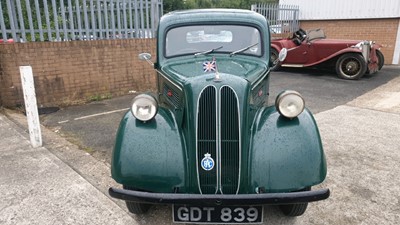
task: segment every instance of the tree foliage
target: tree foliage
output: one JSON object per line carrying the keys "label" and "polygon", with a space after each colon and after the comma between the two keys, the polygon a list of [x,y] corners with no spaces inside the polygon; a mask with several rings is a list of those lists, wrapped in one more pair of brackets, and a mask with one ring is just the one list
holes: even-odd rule
{"label": "tree foliage", "polygon": [[[17,29],[21,28],[24,25],[25,29],[29,28],[29,24],[28,13],[27,5],[29,5],[32,18],[33,29],[39,29],[38,17],[36,7],[37,7],[40,15],[40,19],[42,24],[41,27],[43,29],[47,29],[45,14],[45,3],[46,3],[49,14],[50,27],[53,28],[55,27],[55,21],[53,11],[53,7],[52,0],[41,0],[36,2],[35,0],[19,0],[20,5],[23,19],[24,23],[22,25],[19,19],[19,15],[18,13],[17,2],[14,0],[8,2],[3,0],[1,0],[1,5],[3,14],[5,29],[11,29],[11,16],[8,10],[8,4],[11,4],[10,7],[13,11],[14,28]],[[27,39],[29,41],[33,40],[30,33],[26,33]],[[60,7],[60,1],[58,0],[56,2],[56,6]],[[39,34],[36,34],[34,38],[39,39]],[[48,33],[44,33],[45,39],[48,39],[47,34]],[[64,0],[64,5],[66,6],[68,1]],[[0,32],[0,40],[4,37]],[[61,21],[61,18],[58,18],[58,21]],[[80,2],[83,0],[79,0]],[[35,4],[38,3],[38,5]]]}
{"label": "tree foliage", "polygon": [[[75,7],[82,7],[82,5],[89,4],[89,0],[40,0],[0,0],[0,4],[3,14],[3,18],[1,18],[6,30],[10,30],[13,25],[15,30],[19,30],[23,26],[27,31],[29,27],[36,30],[39,29],[45,29],[49,28],[54,29],[57,25],[56,20],[58,24],[58,27],[62,26],[62,17],[59,15],[54,16],[53,7],[59,12],[62,3],[66,7],[70,6]],[[227,8],[250,9],[252,4],[261,3],[278,3],[280,0],[163,0],[164,15],[165,14],[171,11],[187,9],[208,8]],[[30,32],[27,32],[25,38],[29,41],[39,39],[39,35],[37,32],[33,38]],[[28,17],[28,13],[31,15],[33,27],[30,27]],[[50,39],[47,32],[43,32],[44,39]],[[49,23],[46,22],[45,11],[48,11]],[[0,39],[3,39],[3,34],[0,30]],[[21,24],[20,17],[22,17],[23,24]],[[11,13],[8,10],[9,8],[13,9]],[[103,2],[109,2],[109,0],[103,0]],[[65,21],[68,23],[72,23],[72,21]],[[8,34],[6,38],[9,38],[10,34]],[[12,19],[15,21],[11,24]],[[20,11],[22,15],[18,15]],[[115,4],[116,0],[113,1]]]}
{"label": "tree foliage", "polygon": [[186,9],[207,8],[231,8],[246,9],[250,9],[252,4],[261,3],[277,3],[280,1],[278,0],[164,0],[164,13],[170,12],[170,11]]}

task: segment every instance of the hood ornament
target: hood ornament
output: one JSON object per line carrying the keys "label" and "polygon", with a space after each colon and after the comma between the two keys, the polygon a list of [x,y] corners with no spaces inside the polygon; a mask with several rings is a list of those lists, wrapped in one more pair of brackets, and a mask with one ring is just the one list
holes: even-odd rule
{"label": "hood ornament", "polygon": [[216,58],[214,57],[213,56],[212,61],[207,61],[203,63],[203,70],[205,73],[210,72],[214,72],[215,74],[215,78],[212,80],[215,82],[221,82],[216,61]]}

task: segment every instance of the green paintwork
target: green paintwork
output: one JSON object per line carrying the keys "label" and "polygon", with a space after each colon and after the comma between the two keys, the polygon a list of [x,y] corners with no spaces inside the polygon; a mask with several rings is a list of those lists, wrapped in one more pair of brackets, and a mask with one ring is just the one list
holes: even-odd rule
{"label": "green paintwork", "polygon": [[[269,93],[269,53],[270,37],[267,21],[257,13],[241,10],[214,10],[202,10],[186,11],[168,14],[161,19],[158,30],[157,59],[156,63],[159,104],[158,115],[152,120],[145,123],[136,120],[129,111],[121,121],[116,140],[112,162],[112,176],[117,182],[144,191],[163,193],[171,193],[178,188],[180,193],[199,193],[197,176],[196,141],[196,122],[198,98],[205,87],[212,86],[218,90],[227,85],[234,90],[238,99],[241,143],[241,160],[239,193],[255,193],[257,187],[262,187],[269,192],[283,192],[297,190],[320,183],[324,180],[326,173],[326,163],[317,126],[310,112],[306,110],[296,118],[291,120],[284,118],[277,113],[274,107],[266,107]],[[228,54],[218,53],[198,56],[188,55],[171,58],[164,58],[164,36],[171,27],[205,23],[250,25],[259,29],[262,36],[263,54],[259,57],[239,54],[232,56]],[[216,73],[203,73],[202,63],[210,60],[215,57],[218,67],[220,82],[214,82]],[[174,91],[174,101],[167,98],[166,91]]]}
{"label": "green paintwork", "polygon": [[112,165],[112,177],[118,182],[135,188],[141,190],[146,190],[154,192],[172,192],[171,187],[184,187],[186,166],[185,163],[186,153],[181,136],[180,131],[177,127],[172,115],[168,111],[161,108],[155,118],[147,123],[143,123],[135,119],[129,110],[121,121],[113,154]]}
{"label": "green paintwork", "polygon": [[313,117],[310,112],[306,110],[296,118],[291,120],[284,117],[279,114],[274,107],[269,107],[260,111],[255,120],[254,126],[252,128],[252,144],[250,152],[250,162],[249,179],[251,187],[263,187],[269,192],[277,192],[298,190],[310,186],[321,183],[325,178],[326,174],[326,162],[318,129]]}

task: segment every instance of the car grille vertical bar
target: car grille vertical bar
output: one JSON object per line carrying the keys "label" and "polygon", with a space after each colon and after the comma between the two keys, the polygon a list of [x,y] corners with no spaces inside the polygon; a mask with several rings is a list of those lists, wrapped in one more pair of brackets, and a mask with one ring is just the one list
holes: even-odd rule
{"label": "car grille vertical bar", "polygon": [[220,91],[220,154],[219,162],[220,162],[220,189],[223,194],[236,194],[238,191],[240,175],[240,131],[239,127],[240,121],[239,116],[238,99],[234,91],[229,86],[223,86]]}
{"label": "car grille vertical bar", "polygon": [[205,156],[205,154],[210,153],[216,164],[217,148],[217,105],[216,88],[211,86],[207,86],[201,93],[198,102],[197,125],[197,162],[198,180],[200,187],[200,192],[204,194],[212,194],[216,193],[217,189],[217,171],[216,167],[209,171],[204,170],[201,166],[201,161]]}

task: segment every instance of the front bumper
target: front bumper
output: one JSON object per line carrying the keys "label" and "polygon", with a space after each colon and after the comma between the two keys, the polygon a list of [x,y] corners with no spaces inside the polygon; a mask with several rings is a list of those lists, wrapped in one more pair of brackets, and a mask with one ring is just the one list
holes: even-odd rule
{"label": "front bumper", "polygon": [[118,199],[136,202],[155,204],[178,204],[201,205],[258,205],[281,204],[287,204],[311,202],[327,199],[330,194],[330,189],[323,189],[310,191],[306,191],[286,193],[273,193],[251,194],[226,195],[208,194],[189,194],[167,193],[153,193],[121,189],[114,188],[110,187],[109,192],[110,196]]}

